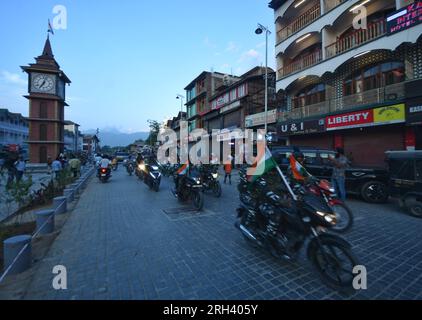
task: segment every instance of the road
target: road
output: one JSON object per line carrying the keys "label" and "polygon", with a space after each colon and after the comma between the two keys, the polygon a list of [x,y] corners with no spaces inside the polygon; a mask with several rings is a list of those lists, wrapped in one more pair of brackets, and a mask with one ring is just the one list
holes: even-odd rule
{"label": "road", "polygon": [[[95,178],[91,181],[45,259],[39,263],[35,276],[24,299],[211,299],[422,299],[422,221],[404,214],[393,204],[371,205],[352,199],[349,203],[355,213],[355,227],[345,237],[352,243],[354,252],[368,271],[368,289],[346,296],[333,291],[325,286],[315,273],[304,255],[295,263],[278,261],[269,254],[250,247],[234,225],[238,197],[236,185],[223,185],[223,196],[217,200],[211,195],[206,195],[204,213],[183,212],[185,208],[170,193],[171,181],[165,178],[159,193],[152,192],[134,176],[130,178],[121,166],[108,183],[103,185]],[[67,268],[68,290],[54,290],[52,286],[53,275],[52,270],[55,265],[63,265]]]}

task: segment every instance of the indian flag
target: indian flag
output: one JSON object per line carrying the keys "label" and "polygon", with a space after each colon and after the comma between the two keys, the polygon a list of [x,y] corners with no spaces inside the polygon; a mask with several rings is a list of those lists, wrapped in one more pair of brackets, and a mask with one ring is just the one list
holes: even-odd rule
{"label": "indian flag", "polygon": [[267,146],[263,149],[258,147],[258,155],[256,158],[256,166],[247,169],[247,178],[249,182],[254,182],[258,179],[263,175],[274,168],[278,166],[272,155],[270,151]]}
{"label": "indian flag", "polygon": [[177,171],[178,176],[179,175],[182,175],[187,174],[189,167],[189,163],[187,162],[181,166]]}
{"label": "indian flag", "polygon": [[293,155],[291,155],[290,158],[290,167],[293,174],[295,180],[302,181],[306,180],[305,179],[305,177],[309,177],[310,175],[304,167],[297,161]]}

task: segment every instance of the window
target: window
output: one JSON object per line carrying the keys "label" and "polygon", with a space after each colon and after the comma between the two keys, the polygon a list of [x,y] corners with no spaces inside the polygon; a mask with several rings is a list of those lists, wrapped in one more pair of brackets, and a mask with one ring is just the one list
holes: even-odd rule
{"label": "window", "polygon": [[371,90],[405,81],[405,70],[404,63],[395,61],[396,62],[386,62],[373,66],[362,69],[344,80],[344,95],[346,96]]}
{"label": "window", "polygon": [[39,109],[39,118],[44,119],[48,118],[47,105],[47,103],[45,102],[40,102]]}
{"label": "window", "polygon": [[39,127],[39,140],[42,141],[47,141],[47,125],[45,124],[41,124]]}
{"label": "window", "polygon": [[325,84],[316,84],[318,85],[309,86],[299,92],[293,99],[293,107],[296,108],[304,107],[305,106],[319,103],[325,101]]}

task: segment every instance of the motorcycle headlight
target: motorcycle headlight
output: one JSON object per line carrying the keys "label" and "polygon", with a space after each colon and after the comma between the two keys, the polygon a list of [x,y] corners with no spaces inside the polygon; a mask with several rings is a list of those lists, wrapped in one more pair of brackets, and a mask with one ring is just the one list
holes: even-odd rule
{"label": "motorcycle headlight", "polygon": [[212,176],[215,180],[216,179],[218,178],[218,173],[213,173]]}
{"label": "motorcycle headlight", "polygon": [[139,164],[138,168],[140,168],[138,169],[144,171],[145,169],[145,165],[143,164]]}
{"label": "motorcycle headlight", "polygon": [[156,166],[151,166],[152,170],[157,171],[160,169]]}
{"label": "motorcycle headlight", "polygon": [[337,192],[336,191],[335,188],[331,188],[330,187],[329,192],[333,194]]}
{"label": "motorcycle headlight", "polygon": [[323,212],[319,211],[315,212],[327,222],[333,225],[335,225],[337,223],[336,216],[333,214]]}

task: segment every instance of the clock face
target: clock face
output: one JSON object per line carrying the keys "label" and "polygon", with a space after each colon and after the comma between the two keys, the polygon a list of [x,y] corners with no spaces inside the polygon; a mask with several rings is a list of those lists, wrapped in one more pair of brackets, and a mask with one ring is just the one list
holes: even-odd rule
{"label": "clock face", "polygon": [[38,92],[49,93],[55,93],[55,77],[54,75],[42,74],[34,74],[32,82],[32,89]]}

